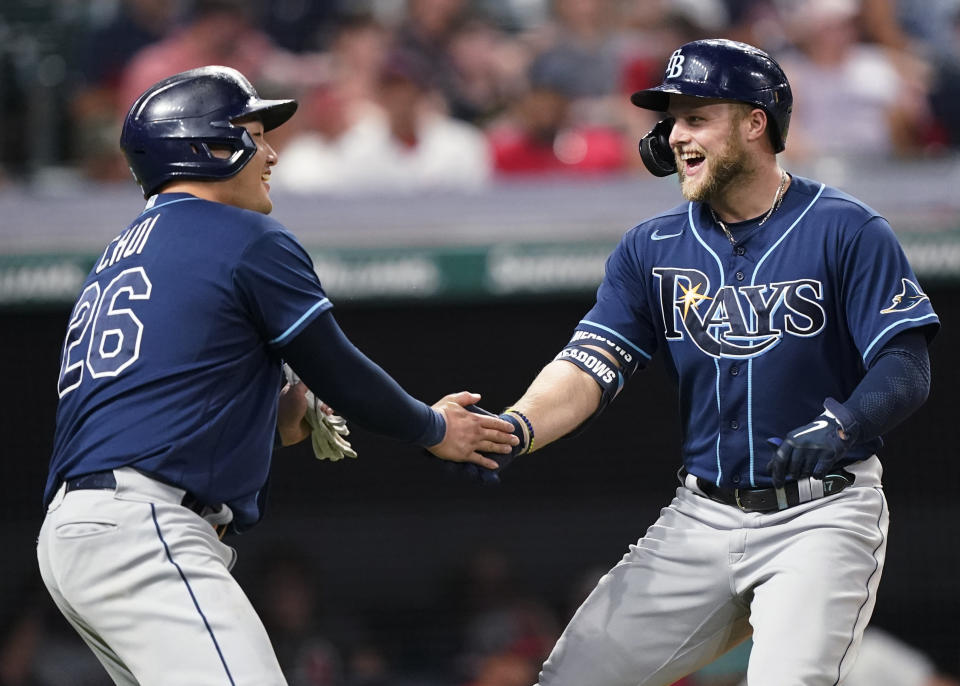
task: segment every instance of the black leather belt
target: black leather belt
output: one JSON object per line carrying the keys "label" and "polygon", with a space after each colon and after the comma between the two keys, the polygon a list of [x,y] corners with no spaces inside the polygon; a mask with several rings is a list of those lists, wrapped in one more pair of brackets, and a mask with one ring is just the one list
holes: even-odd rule
{"label": "black leather belt", "polygon": [[[65,493],[77,490],[114,490],[117,485],[116,478],[112,470],[104,470],[83,475],[65,482]],[[183,497],[180,504],[194,512],[202,517],[212,511],[218,511],[222,506],[209,506],[201,502],[188,491]],[[217,533],[218,537],[222,539],[229,525],[225,524],[218,525],[211,524]]]}
{"label": "black leather belt", "polygon": [[[718,486],[706,479],[695,476],[698,488],[712,500],[736,507],[745,512],[767,513],[785,509],[793,506],[838,493],[854,483],[855,476],[846,470],[840,469],[828,475],[818,482],[822,485],[822,489],[810,483],[818,480],[806,480],[806,486],[802,488],[799,481],[788,481],[781,490],[773,487],[759,488],[731,488]],[[683,467],[678,474],[682,483],[688,473]]]}

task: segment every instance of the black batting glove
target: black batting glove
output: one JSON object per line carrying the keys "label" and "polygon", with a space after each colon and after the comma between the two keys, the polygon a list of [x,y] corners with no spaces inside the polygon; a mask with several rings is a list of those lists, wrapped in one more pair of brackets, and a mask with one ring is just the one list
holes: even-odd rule
{"label": "black batting glove", "polygon": [[[464,480],[485,485],[496,485],[500,483],[500,473],[509,466],[516,457],[525,450],[525,435],[519,421],[513,414],[503,413],[498,417],[514,424],[514,434],[518,436],[520,443],[512,448],[511,452],[506,454],[496,453],[480,453],[485,457],[489,458],[497,462],[499,466],[492,470],[472,463],[464,462],[459,463],[449,462],[444,462],[444,468],[449,472]],[[497,416],[475,404],[464,406],[469,411],[490,416]]]}
{"label": "black batting glove", "polygon": [[770,437],[767,442],[776,448],[776,453],[768,465],[775,488],[782,488],[788,476],[795,480],[813,477],[822,480],[834,464],[838,462],[855,442],[859,434],[859,426],[852,413],[836,400],[828,397],[824,403],[825,411],[811,423],[791,431],[784,440]]}

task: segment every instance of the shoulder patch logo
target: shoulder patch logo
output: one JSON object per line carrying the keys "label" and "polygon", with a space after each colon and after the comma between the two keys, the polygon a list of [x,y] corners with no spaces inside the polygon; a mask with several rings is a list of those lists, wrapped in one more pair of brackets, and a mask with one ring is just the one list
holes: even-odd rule
{"label": "shoulder patch logo", "polygon": [[902,312],[910,310],[914,308],[924,301],[928,301],[929,297],[924,293],[920,289],[914,282],[906,278],[902,278],[902,287],[901,292],[894,296],[889,307],[880,311],[881,314],[886,314]]}

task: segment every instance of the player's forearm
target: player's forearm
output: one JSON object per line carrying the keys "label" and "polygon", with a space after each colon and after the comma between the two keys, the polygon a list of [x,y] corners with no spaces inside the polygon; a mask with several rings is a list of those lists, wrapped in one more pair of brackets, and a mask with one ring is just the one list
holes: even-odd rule
{"label": "player's forearm", "polygon": [[601,391],[596,382],[576,367],[566,361],[553,361],[543,368],[520,399],[512,406],[528,418],[534,430],[533,450],[537,450],[573,431],[596,411],[600,403]]}
{"label": "player's forearm", "polygon": [[429,406],[408,394],[393,378],[356,348],[339,328],[332,314],[328,312],[319,316],[280,350],[282,356],[313,392],[343,416],[373,432],[399,440],[430,447],[444,439],[445,423],[443,417]]}
{"label": "player's forearm", "polygon": [[859,426],[859,440],[866,440],[884,434],[905,419],[922,405],[928,396],[930,385],[930,365],[925,336],[922,331],[914,329],[902,333],[892,339],[879,352],[863,378],[843,405],[852,413]]}

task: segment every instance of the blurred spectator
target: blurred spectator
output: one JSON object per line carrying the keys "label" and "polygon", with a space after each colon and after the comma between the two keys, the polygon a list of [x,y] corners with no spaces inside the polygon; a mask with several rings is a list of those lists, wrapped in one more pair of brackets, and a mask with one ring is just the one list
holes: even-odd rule
{"label": "blurred spectator", "polygon": [[619,91],[622,62],[622,42],[618,39],[616,6],[612,0],[553,0],[553,22],[542,28],[537,40],[545,44],[537,56],[537,62],[555,75],[554,85],[572,99],[604,97]]}
{"label": "blurred spectator", "polygon": [[454,597],[451,601],[456,621],[463,633],[462,647],[456,661],[458,669],[469,677],[465,680],[473,686],[513,686],[515,681],[527,678],[526,686],[534,682],[536,674],[559,636],[559,626],[553,612],[538,597],[525,593],[515,577],[510,559],[496,548],[479,548],[471,555],[460,570]]}
{"label": "blurred spectator", "polygon": [[[359,13],[340,16],[333,29],[330,49],[318,57],[314,73],[317,83],[305,85],[299,97],[299,112],[281,132],[287,132],[278,138],[277,131],[271,132],[270,141],[276,150],[288,149],[294,152],[289,166],[285,163],[279,175],[279,186],[309,190],[324,189],[340,183],[338,167],[354,146],[354,141],[368,129],[362,124],[368,120],[380,116],[381,110],[375,101],[379,96],[379,83],[389,40],[388,32],[371,15]],[[311,179],[286,174],[285,170],[298,168],[298,158],[315,165],[310,174]],[[293,147],[287,144],[295,140]]]}
{"label": "blurred spectator", "polygon": [[[870,626],[865,631],[857,659],[843,683],[843,686],[960,686],[960,681],[940,672],[926,655],[881,629]],[[752,643],[750,639],[688,678],[689,686],[747,686],[746,674]]]}
{"label": "blurred spectator", "polygon": [[958,22],[960,22],[960,0],[899,0],[896,4],[898,20],[904,32],[915,45],[914,49],[932,59],[960,59],[960,40],[958,40]]}
{"label": "blurred spectator", "polygon": [[430,65],[433,84],[442,95],[452,117],[473,122],[478,118],[479,112],[464,92],[461,76],[449,50],[451,38],[467,15],[469,7],[466,0],[406,0],[406,17],[396,31],[395,42],[398,51],[414,56],[421,63]]}
{"label": "blurred spectator", "polygon": [[120,0],[107,15],[99,14],[91,7],[87,9],[87,30],[78,32],[78,41],[72,62],[75,70],[75,84],[68,104],[73,124],[74,155],[85,177],[103,181],[129,179],[129,172],[117,148],[121,123],[117,116],[120,106],[118,93],[124,68],[133,55],[143,48],[161,39],[174,23],[183,3],[164,0]]}
{"label": "blurred spectator", "polygon": [[[931,88],[930,104],[942,135],[942,141],[955,149],[960,147],[960,60],[943,60],[935,65],[936,70]],[[957,41],[960,42],[960,29],[958,29]]]}
{"label": "blurred spectator", "polygon": [[330,117],[343,124],[342,131],[306,131],[283,149],[273,178],[277,188],[305,192],[374,192],[397,193],[442,189],[475,190],[486,184],[491,172],[490,156],[484,135],[475,127],[447,116],[436,99],[429,67],[413,54],[394,51],[383,66],[376,89],[378,109],[364,107],[359,114],[351,115],[335,91],[322,91],[316,95],[339,113]]}
{"label": "blurred spectator", "polygon": [[955,148],[960,147],[960,0],[899,0],[900,14],[905,30],[913,42],[915,51],[928,58],[934,71],[931,81],[930,104],[941,135],[940,142]]}
{"label": "blurred spectator", "polygon": [[793,160],[827,157],[885,157],[911,154],[918,150],[925,127],[929,125],[924,74],[915,73],[913,78],[905,78],[884,48],[860,41],[858,29],[858,8],[855,0],[804,0],[791,4],[784,21],[796,50],[780,56],[779,60],[793,88],[795,103],[786,154]]}
{"label": "blurred spectator", "polygon": [[77,40],[74,68],[78,71],[81,85],[90,88],[98,87],[112,89],[119,85],[121,75],[129,59],[140,50],[164,37],[181,15],[184,3],[167,0],[119,0],[108,13],[98,12],[92,6],[86,9],[86,28]]}
{"label": "blurred spectator", "polygon": [[482,660],[477,672],[476,678],[466,686],[528,686],[536,682],[538,673],[537,669],[530,660],[518,655],[510,653],[502,653],[492,655]]}
{"label": "blurred spectator", "polygon": [[864,39],[890,48],[898,52],[907,52],[910,46],[907,35],[904,31],[898,16],[897,0],[858,0],[859,10],[859,19]]}
{"label": "blurred spectator", "polygon": [[778,0],[723,0],[726,9],[728,25],[723,29],[713,33],[718,36],[747,43],[758,47],[772,54],[779,52],[787,41],[780,14],[777,9]]}
{"label": "blurred spectator", "polygon": [[267,34],[255,26],[252,0],[194,0],[192,12],[187,20],[162,40],[146,47],[135,54],[124,71],[118,98],[118,115],[122,118],[138,96],[156,82],[170,75],[205,65],[220,65],[232,67],[240,71],[259,87],[262,83],[271,81],[290,85],[310,82],[315,64],[311,59],[300,59],[276,46]]}
{"label": "blurred spectator", "polygon": [[382,646],[377,642],[356,609],[336,606],[333,601],[325,602],[321,594],[325,586],[314,562],[296,544],[279,542],[266,549],[252,572],[251,599],[270,635],[276,654],[289,686],[419,686],[429,686],[433,682],[407,680],[405,676],[396,673]]}
{"label": "blurred spectator", "polygon": [[540,75],[549,74],[546,80],[552,88],[567,99],[567,124],[572,127],[607,128],[623,129],[624,118],[631,115],[625,104],[623,89],[624,75],[635,50],[630,34],[624,31],[621,22],[623,15],[622,3],[612,0],[552,0],[553,20],[533,34],[532,40],[538,48],[533,67]]}
{"label": "blurred spectator", "polygon": [[340,16],[333,33],[330,48],[327,54],[329,78],[323,86],[330,86],[338,92],[348,110],[353,111],[366,108],[379,97],[379,84],[389,47],[390,37],[386,28],[377,22],[372,15],[358,13]]}
{"label": "blurred spectator", "polygon": [[345,0],[327,0],[319,1],[297,0],[273,0],[258,3],[258,24],[280,48],[297,53],[319,51],[326,48],[330,39],[329,30],[334,26],[338,13],[342,7],[350,4]]}
{"label": "blurred spectator", "polygon": [[0,617],[0,686],[110,686],[112,681],[94,655],[84,644],[52,603],[40,585],[38,575],[31,574],[18,593],[11,596],[15,605]]}
{"label": "blurred spectator", "polygon": [[927,655],[890,634],[878,628],[868,627],[865,633],[858,658],[843,686],[960,686],[960,681],[940,672]]}
{"label": "blurred spectator", "polygon": [[344,668],[339,650],[321,630],[321,619],[317,593],[320,582],[309,560],[296,549],[279,547],[267,551],[255,585],[256,590],[252,599],[271,638],[278,660],[290,686],[342,686],[344,682]]}
{"label": "blurred spectator", "polygon": [[496,172],[501,175],[598,174],[622,171],[626,168],[628,150],[634,147],[616,128],[608,125],[575,124],[571,112],[572,98],[568,91],[569,83],[564,69],[557,61],[537,58],[531,66],[529,74],[530,88],[502,119],[492,124],[488,132]]}
{"label": "blurred spectator", "polygon": [[457,75],[457,95],[461,109],[469,121],[482,126],[506,110],[512,100],[519,96],[526,87],[526,72],[530,59],[530,51],[524,42],[504,33],[489,20],[479,16],[472,16],[459,23],[449,37],[448,53]]}

